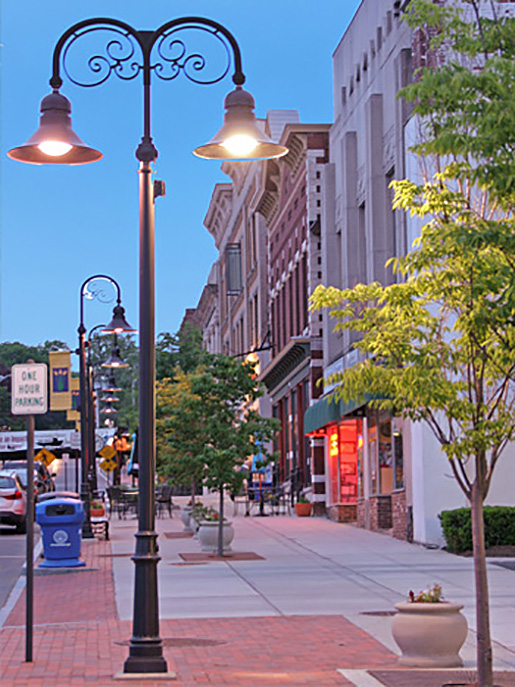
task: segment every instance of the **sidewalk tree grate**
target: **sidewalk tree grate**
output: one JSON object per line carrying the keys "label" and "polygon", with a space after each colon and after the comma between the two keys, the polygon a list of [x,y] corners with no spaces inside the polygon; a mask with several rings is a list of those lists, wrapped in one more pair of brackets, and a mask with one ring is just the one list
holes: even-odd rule
{"label": "sidewalk tree grate", "polygon": [[130,557],[134,555],[134,551],[129,553],[110,553],[98,554],[99,557],[109,558]]}
{"label": "sidewalk tree grate", "polygon": [[209,561],[220,561],[224,562],[237,561],[266,560],[261,556],[252,552],[233,552],[231,553],[225,553],[223,557],[219,557],[215,554],[211,553],[179,553],[179,555],[183,560],[188,562]]}
{"label": "sidewalk tree grate", "polygon": [[377,611],[364,611],[359,613],[360,615],[375,616],[391,616],[396,615],[397,611],[393,610],[379,610]]}
{"label": "sidewalk tree grate", "polygon": [[[477,676],[475,670],[413,669],[403,669],[394,670],[369,670],[368,673],[386,687],[432,687],[477,687]],[[515,672],[494,671],[495,687],[515,687]]]}
{"label": "sidewalk tree grate", "polygon": [[180,531],[182,532],[164,532],[163,534],[166,538],[171,539],[183,539],[192,538],[193,536],[193,532],[184,532]]}
{"label": "sidewalk tree grate", "polygon": [[[187,637],[162,637],[162,643],[164,647],[200,647],[217,646],[227,644],[227,641],[207,638]],[[113,643],[122,646],[130,646],[130,640],[125,640],[123,641],[116,641]]]}

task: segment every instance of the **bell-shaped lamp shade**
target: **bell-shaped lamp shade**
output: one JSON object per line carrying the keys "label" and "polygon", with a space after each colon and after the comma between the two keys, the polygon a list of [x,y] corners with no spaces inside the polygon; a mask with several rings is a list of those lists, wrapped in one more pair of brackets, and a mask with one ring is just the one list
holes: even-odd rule
{"label": "bell-shaped lamp shade", "polygon": [[100,410],[100,413],[103,414],[109,415],[114,414],[118,412],[116,408],[113,408],[109,403],[108,405]]}
{"label": "bell-shaped lamp shade", "polygon": [[107,387],[105,387],[101,389],[102,393],[112,394],[115,393],[122,391],[122,388],[116,385],[114,374],[111,374],[109,378],[107,383]]}
{"label": "bell-shaped lamp shade", "polygon": [[86,145],[73,130],[70,117],[71,105],[69,100],[56,89],[41,101],[41,114],[39,128],[27,142],[20,146],[10,150],[7,154],[10,158],[18,161],[35,164],[68,164],[73,165],[89,163],[99,160],[103,157],[102,153]]}
{"label": "bell-shaped lamp shade", "polygon": [[101,402],[108,403],[118,402],[120,399],[114,395],[108,394],[100,399]]}
{"label": "bell-shaped lamp shade", "polygon": [[112,350],[111,356],[106,362],[102,363],[102,367],[115,369],[118,368],[124,368],[129,367],[128,363],[124,362],[120,355],[120,351],[118,347],[115,346]]}
{"label": "bell-shaped lamp shade", "polygon": [[126,321],[125,316],[125,311],[123,307],[118,303],[113,310],[113,317],[110,323],[101,330],[105,333],[132,333],[137,331]]}
{"label": "bell-shaped lamp shade", "polygon": [[273,142],[260,127],[254,114],[255,103],[252,95],[241,87],[238,86],[226,96],[224,106],[226,110],[223,126],[208,143],[195,149],[193,154],[202,158],[212,159],[249,161],[270,159],[280,157],[288,153],[288,148]]}

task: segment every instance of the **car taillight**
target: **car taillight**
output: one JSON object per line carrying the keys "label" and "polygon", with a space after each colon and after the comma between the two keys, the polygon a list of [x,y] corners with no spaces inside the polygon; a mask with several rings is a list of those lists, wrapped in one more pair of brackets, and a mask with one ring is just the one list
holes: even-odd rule
{"label": "car taillight", "polygon": [[7,500],[18,500],[22,498],[22,492],[18,490],[17,489],[14,493],[2,496]]}

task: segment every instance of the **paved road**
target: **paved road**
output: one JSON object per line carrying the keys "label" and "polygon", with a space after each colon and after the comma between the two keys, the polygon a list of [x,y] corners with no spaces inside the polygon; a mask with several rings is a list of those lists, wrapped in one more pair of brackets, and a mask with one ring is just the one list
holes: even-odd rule
{"label": "paved road", "polygon": [[7,526],[0,526],[0,609],[5,603],[11,590],[19,576],[26,557],[26,548],[25,535],[15,534],[15,529]]}

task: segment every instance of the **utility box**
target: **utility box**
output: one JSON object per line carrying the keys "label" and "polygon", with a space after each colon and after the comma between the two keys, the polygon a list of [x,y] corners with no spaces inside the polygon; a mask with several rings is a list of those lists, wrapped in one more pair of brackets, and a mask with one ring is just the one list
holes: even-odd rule
{"label": "utility box", "polygon": [[39,568],[75,567],[85,566],[85,562],[80,560],[81,544],[81,531],[84,517],[83,503],[79,500],[63,497],[65,498],[55,498],[36,504],[36,521],[41,527],[44,556],[44,560],[40,563]]}

